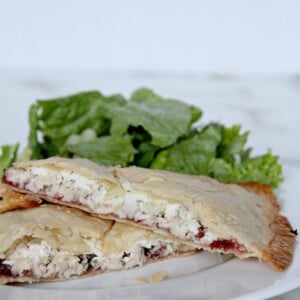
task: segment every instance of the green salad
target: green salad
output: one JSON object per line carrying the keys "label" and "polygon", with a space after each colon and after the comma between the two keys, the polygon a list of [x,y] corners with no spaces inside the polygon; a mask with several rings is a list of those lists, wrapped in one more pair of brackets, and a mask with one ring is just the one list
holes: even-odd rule
{"label": "green salad", "polygon": [[270,151],[260,156],[251,156],[251,148],[246,146],[249,132],[242,132],[240,124],[229,127],[219,123],[204,124],[196,126],[195,123],[201,119],[202,109],[177,100],[163,98],[146,87],[135,90],[128,100],[119,94],[106,96],[97,91],[91,91],[60,98],[47,100],[38,100],[29,108],[29,117],[30,129],[27,148],[20,154],[19,145],[5,145],[0,148],[0,177],[4,168],[8,167],[16,160],[40,159],[54,156],[87,158],[97,163],[105,165],[135,165],[147,168],[162,169],[182,173],[197,175],[207,175],[223,182],[259,182],[271,185],[275,188],[279,186],[283,179],[279,158]]}

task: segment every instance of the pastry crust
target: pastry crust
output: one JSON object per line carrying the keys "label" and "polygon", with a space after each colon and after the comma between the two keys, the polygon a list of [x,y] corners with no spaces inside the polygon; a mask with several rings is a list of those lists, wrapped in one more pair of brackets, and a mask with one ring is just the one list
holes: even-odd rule
{"label": "pastry crust", "polygon": [[278,202],[276,197],[272,191],[272,186],[255,182],[247,183],[239,184],[242,186],[261,195],[265,196],[266,200],[272,204],[274,211],[277,211],[270,223],[269,227],[272,231],[274,235],[267,248],[263,251],[261,259],[265,261],[271,265],[275,269],[280,271],[284,271],[290,264],[292,259],[295,243],[296,235],[293,231],[292,227],[289,221],[286,217],[279,214],[281,206]]}
{"label": "pastry crust", "polygon": [[30,208],[38,206],[43,202],[37,197],[26,195],[21,194],[13,191],[2,184],[0,182],[0,214],[9,211],[17,209],[23,209]]}
{"label": "pastry crust", "polygon": [[146,169],[135,167],[123,168],[117,167],[111,168],[98,166],[89,161],[81,159],[72,159],[51,158],[46,160],[20,163],[5,171],[3,181],[13,189],[25,193],[36,194],[48,201],[82,209],[102,217],[149,229],[157,233],[186,244],[214,252],[233,253],[239,258],[256,257],[265,261],[277,270],[281,271],[287,268],[292,260],[295,239],[295,235],[291,232],[292,228],[287,219],[279,214],[280,206],[272,192],[271,187],[257,183],[235,184],[224,184],[204,176],[194,176],[174,173],[166,171]]}
{"label": "pastry crust", "polygon": [[268,248],[264,251],[262,255],[262,259],[270,264],[275,269],[280,271],[284,271],[290,264],[292,260],[295,242],[296,235],[292,232],[292,228],[287,218],[281,215],[277,215],[273,220],[269,227],[274,231],[274,236],[270,243]]}
{"label": "pastry crust", "polygon": [[267,201],[273,206],[273,208],[279,212],[281,208],[281,206],[278,201],[276,197],[273,192],[272,187],[271,185],[264,184],[257,182],[248,182],[246,183],[241,183],[237,184],[257,194],[264,196]]}

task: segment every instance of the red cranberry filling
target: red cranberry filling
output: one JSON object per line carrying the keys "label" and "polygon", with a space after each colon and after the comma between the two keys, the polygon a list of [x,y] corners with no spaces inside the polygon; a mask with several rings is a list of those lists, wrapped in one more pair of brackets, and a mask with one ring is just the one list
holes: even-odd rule
{"label": "red cranberry filling", "polygon": [[200,226],[198,230],[197,238],[201,239],[201,238],[205,236],[205,229],[206,229],[201,223]]}
{"label": "red cranberry filling", "polygon": [[12,266],[4,263],[2,262],[5,260],[0,260],[0,276],[2,275],[9,276],[13,276],[11,270],[12,267],[10,267]]}
{"label": "red cranberry filling", "polygon": [[37,200],[28,200],[27,203],[30,207],[35,207],[40,205],[40,202]]}
{"label": "red cranberry filling", "polygon": [[80,264],[85,261],[86,263],[87,261],[88,267],[87,271],[88,271],[93,268],[92,264],[91,263],[93,258],[97,256],[98,255],[92,254],[80,254],[82,255],[78,255],[79,261]]}
{"label": "red cranberry filling", "polygon": [[13,182],[7,179],[7,177],[4,171],[4,174],[2,178],[2,183],[7,184],[16,188],[19,188],[20,187],[18,183]]}
{"label": "red cranberry filling", "polygon": [[246,252],[246,251],[245,247],[234,240],[225,240],[219,239],[214,241],[209,245],[211,250],[218,249],[219,249],[225,252],[232,250],[235,250],[241,252]]}
{"label": "red cranberry filling", "polygon": [[152,259],[156,259],[162,257],[164,252],[166,249],[166,247],[164,246],[158,249],[154,250],[154,246],[150,247],[152,248],[144,248],[144,254],[147,258]]}
{"label": "red cranberry filling", "polygon": [[6,184],[19,190],[23,190],[26,189],[26,186],[29,182],[29,180],[25,182],[22,184],[20,184],[20,183],[9,180],[6,175],[4,171],[4,174],[2,178],[2,183]]}

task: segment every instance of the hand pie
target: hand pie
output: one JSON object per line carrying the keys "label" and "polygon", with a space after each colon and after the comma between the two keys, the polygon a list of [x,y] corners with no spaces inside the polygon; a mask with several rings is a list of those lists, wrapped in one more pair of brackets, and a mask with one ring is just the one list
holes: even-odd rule
{"label": "hand pie", "polygon": [[174,255],[185,255],[195,253],[196,249],[192,247],[188,247],[160,236],[150,231],[115,222],[94,217],[77,209],[49,204],[44,204],[34,208],[7,212],[0,215],[0,283],[44,281],[63,280],[73,278],[93,275],[103,272],[127,269],[142,265]]}
{"label": "hand pie", "polygon": [[73,159],[51,158],[44,160],[18,163],[4,172],[3,182],[15,190],[23,193],[34,194],[48,201],[78,208],[104,217],[150,229],[155,232],[183,243],[214,252],[231,253],[240,258],[256,257],[266,262],[277,270],[281,271],[287,268],[292,259],[295,235],[287,218],[279,214],[280,207],[270,188],[256,184],[241,186],[233,184],[223,184],[205,176],[195,176],[179,174],[165,171],[146,169],[135,167],[121,168],[117,167],[111,168],[100,166],[84,159]]}

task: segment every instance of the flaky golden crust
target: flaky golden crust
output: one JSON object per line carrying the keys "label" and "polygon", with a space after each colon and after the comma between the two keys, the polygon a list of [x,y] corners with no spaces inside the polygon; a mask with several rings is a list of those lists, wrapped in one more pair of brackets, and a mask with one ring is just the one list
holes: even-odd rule
{"label": "flaky golden crust", "polygon": [[240,183],[239,185],[243,187],[260,195],[264,195],[268,201],[272,204],[273,208],[279,211],[281,207],[276,197],[273,192],[272,187],[271,185],[264,184],[257,182],[248,182],[246,183]]}
{"label": "flaky golden crust", "polygon": [[26,195],[25,195],[15,192],[1,184],[0,185],[0,213],[2,213],[13,210],[18,209],[23,209],[35,207],[40,205],[42,201],[37,197]]}
{"label": "flaky golden crust", "polygon": [[290,265],[292,261],[296,235],[292,232],[292,228],[287,218],[281,215],[277,215],[274,219],[270,226],[274,233],[274,239],[269,243],[269,248],[265,250],[263,254],[262,259],[271,265],[275,269],[279,271],[283,271]]}
{"label": "flaky golden crust", "polygon": [[271,221],[269,226],[273,232],[274,236],[270,243],[268,248],[263,251],[261,259],[271,265],[275,269],[279,271],[283,271],[290,265],[292,261],[296,235],[292,230],[293,230],[291,225],[287,218],[279,214],[280,206],[278,202],[276,197],[272,191],[272,187],[271,186],[255,182],[249,183],[244,183],[240,185],[252,191],[265,196],[272,205],[274,209],[278,213],[273,215],[274,217]]}

